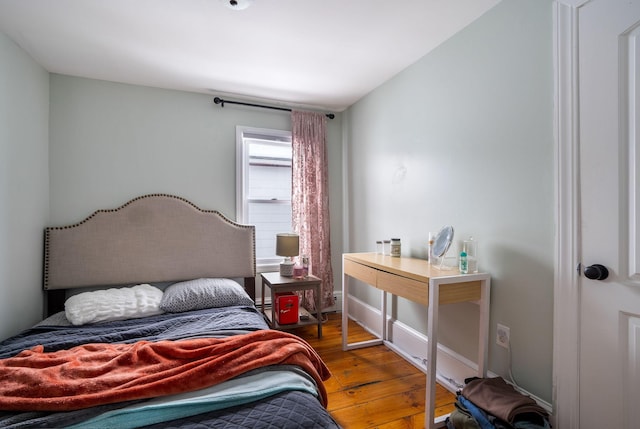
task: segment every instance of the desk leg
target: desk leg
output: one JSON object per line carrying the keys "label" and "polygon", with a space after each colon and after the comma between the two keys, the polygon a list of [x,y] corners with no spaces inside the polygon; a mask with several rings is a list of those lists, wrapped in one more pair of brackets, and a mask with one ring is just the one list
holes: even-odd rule
{"label": "desk leg", "polygon": [[[382,338],[362,341],[355,343],[349,344],[348,341],[349,306],[349,276],[345,274],[344,265],[344,258],[342,269],[343,274],[342,285],[342,348],[344,351],[357,349],[376,345],[384,344],[383,338],[387,335],[384,332]],[[383,316],[385,320],[383,322],[383,329],[386,324],[386,307],[383,311]],[[384,301],[386,304],[386,299]]]}
{"label": "desk leg", "polygon": [[429,284],[428,326],[427,332],[428,336],[427,364],[426,385],[425,412],[425,428],[434,428],[435,410],[436,374],[437,367],[436,363],[437,351],[438,312],[439,308],[439,291],[440,283],[433,279],[430,279]]}
{"label": "desk leg", "polygon": [[344,259],[343,264],[342,271],[343,275],[342,284],[342,349],[346,351],[348,348],[348,323],[349,319],[348,314],[349,311],[348,306],[348,300],[349,302],[348,293],[348,276],[344,272]]}
{"label": "desk leg", "polygon": [[381,325],[381,337],[383,341],[388,341],[387,323],[387,292],[381,290],[381,312],[382,316]]}
{"label": "desk leg", "polygon": [[488,361],[489,332],[490,326],[490,279],[489,278],[481,280],[481,296],[479,306],[479,336],[478,359],[478,376],[482,378],[486,377],[487,373]]}

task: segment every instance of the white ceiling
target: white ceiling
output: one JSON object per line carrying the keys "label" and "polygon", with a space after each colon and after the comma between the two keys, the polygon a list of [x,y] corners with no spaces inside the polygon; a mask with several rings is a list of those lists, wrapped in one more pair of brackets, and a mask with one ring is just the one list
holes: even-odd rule
{"label": "white ceiling", "polygon": [[256,0],[246,10],[233,10],[227,7],[224,0],[0,0],[0,29],[50,72],[118,82],[257,100],[268,100],[273,103],[341,111],[420,58],[497,4],[499,0]]}

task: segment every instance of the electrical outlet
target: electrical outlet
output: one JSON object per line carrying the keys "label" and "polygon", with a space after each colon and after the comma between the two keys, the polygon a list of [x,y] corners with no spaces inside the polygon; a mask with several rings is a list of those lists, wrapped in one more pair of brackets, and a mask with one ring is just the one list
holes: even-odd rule
{"label": "electrical outlet", "polygon": [[510,336],[510,328],[501,324],[497,324],[497,326],[496,343],[500,346],[501,346],[505,348],[509,348]]}

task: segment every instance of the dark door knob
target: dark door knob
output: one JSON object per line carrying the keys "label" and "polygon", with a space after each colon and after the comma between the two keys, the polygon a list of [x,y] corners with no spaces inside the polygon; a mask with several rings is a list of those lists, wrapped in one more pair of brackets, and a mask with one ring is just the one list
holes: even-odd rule
{"label": "dark door knob", "polygon": [[604,266],[599,264],[594,264],[584,268],[584,273],[587,278],[594,280],[604,280],[608,277],[609,273],[608,269]]}

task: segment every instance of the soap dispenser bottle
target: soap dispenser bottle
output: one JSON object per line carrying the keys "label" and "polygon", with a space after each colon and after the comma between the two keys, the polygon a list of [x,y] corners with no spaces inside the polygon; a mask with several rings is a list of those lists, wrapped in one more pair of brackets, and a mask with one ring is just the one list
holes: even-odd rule
{"label": "soap dispenser bottle", "polygon": [[459,266],[459,270],[461,274],[467,274],[468,272],[468,266],[467,253],[463,250],[460,254]]}

